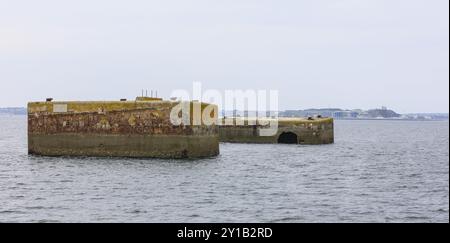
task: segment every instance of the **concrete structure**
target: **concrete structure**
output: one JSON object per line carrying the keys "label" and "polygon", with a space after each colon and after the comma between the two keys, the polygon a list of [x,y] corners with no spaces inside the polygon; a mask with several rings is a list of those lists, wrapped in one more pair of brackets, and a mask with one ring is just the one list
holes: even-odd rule
{"label": "concrete structure", "polygon": [[[114,156],[137,157],[176,158],[194,158],[215,156],[219,154],[219,142],[256,143],[328,144],[334,142],[333,118],[277,118],[278,127],[276,134],[272,136],[261,136],[261,131],[268,128],[267,122],[272,120],[260,120],[254,125],[244,118],[227,118],[222,120],[219,127],[217,123],[217,106],[196,101],[184,102],[185,107],[190,107],[190,120],[175,126],[171,121],[171,113],[181,115],[176,108],[182,104],[178,101],[165,101],[159,98],[147,97],[142,96],[133,101],[101,101],[85,102],[81,101],[53,102],[51,98],[44,102],[28,102],[28,150],[30,154],[53,156]],[[202,113],[196,116],[193,113],[195,107]],[[205,115],[211,119],[206,125],[203,120]]]}
{"label": "concrete structure", "polygon": [[[30,154],[53,156],[115,156],[138,157],[177,158],[193,158],[215,156],[219,154],[218,128],[215,124],[207,125],[200,123],[200,125],[173,125],[170,120],[170,113],[174,107],[180,103],[175,101],[164,101],[158,98],[146,97],[138,97],[135,101],[79,102],[53,102],[50,98],[45,102],[28,102],[28,150]],[[198,105],[203,112],[209,104],[194,102],[189,102],[190,106]],[[215,121],[217,118],[217,107],[214,105],[216,111],[209,113]]]}
{"label": "concrete structure", "polygon": [[[333,118],[278,118],[278,130],[275,136],[260,136],[260,131],[268,126],[263,126],[264,120],[262,122],[255,125],[249,125],[248,120],[241,118],[224,118],[228,121],[222,120],[222,124],[234,124],[232,125],[221,125],[219,128],[220,141],[223,142],[246,143],[282,143],[305,144],[328,144],[334,142],[334,131]],[[243,121],[243,125],[235,125],[238,124],[242,124]]]}

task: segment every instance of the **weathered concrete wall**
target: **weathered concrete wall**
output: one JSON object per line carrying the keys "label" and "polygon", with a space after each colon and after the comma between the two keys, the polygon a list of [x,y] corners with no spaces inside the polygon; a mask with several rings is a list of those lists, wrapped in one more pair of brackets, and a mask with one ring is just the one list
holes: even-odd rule
{"label": "weathered concrete wall", "polygon": [[[33,102],[28,104],[28,149],[30,154],[48,155],[52,156],[65,155],[88,156],[118,156],[141,157],[177,158],[206,157],[219,155],[218,134],[218,129],[216,125],[173,125],[170,121],[170,112],[177,102],[163,101],[123,101],[121,102]],[[203,110],[207,105],[201,104]],[[212,113],[214,118],[217,114]]]}
{"label": "weathered concrete wall", "polygon": [[[275,136],[260,136],[260,129],[265,128],[261,125],[248,125],[246,120],[244,125],[219,125],[219,136],[221,142],[248,143],[278,143],[279,136],[283,133],[290,132],[296,135],[298,144],[328,144],[334,142],[334,126],[332,118],[316,118],[312,120],[297,118],[278,118],[278,130]],[[234,120],[233,124],[237,124]]]}
{"label": "weathered concrete wall", "polygon": [[199,136],[181,135],[138,135],[134,134],[130,135],[104,134],[78,134],[72,133],[64,134],[34,134],[29,136],[29,153],[34,154],[53,156],[58,156],[62,155],[73,156],[112,156],[135,157],[174,158],[194,158],[215,156],[219,154],[219,146],[217,136],[213,136],[203,135]]}

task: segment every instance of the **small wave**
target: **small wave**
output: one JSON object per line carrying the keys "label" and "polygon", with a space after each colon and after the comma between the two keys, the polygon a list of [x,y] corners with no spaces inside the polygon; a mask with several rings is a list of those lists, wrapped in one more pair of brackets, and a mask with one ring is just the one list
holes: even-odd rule
{"label": "small wave", "polygon": [[52,207],[37,206],[27,206],[29,207],[25,207],[25,209],[30,210],[36,210],[47,209],[51,209]]}
{"label": "small wave", "polygon": [[410,220],[423,221],[424,221],[428,222],[430,219],[429,217],[419,216],[407,216],[402,219]]}
{"label": "small wave", "polygon": [[302,217],[298,216],[294,216],[292,217],[286,217],[278,219],[272,220],[271,223],[282,222],[293,222],[302,221],[305,219]]}
{"label": "small wave", "polygon": [[38,220],[33,220],[30,222],[41,223],[59,223],[62,221],[47,219],[40,219]]}
{"label": "small wave", "polygon": [[146,210],[142,210],[136,209],[128,212],[134,214],[147,213],[147,211]]}
{"label": "small wave", "polygon": [[4,211],[0,211],[0,214],[26,214],[26,212],[15,210],[2,210]]}
{"label": "small wave", "polygon": [[440,208],[442,209],[435,210],[435,212],[444,213],[448,213],[448,209],[446,209]]}
{"label": "small wave", "polygon": [[70,183],[74,181],[72,180],[62,180],[59,182],[64,183]]}
{"label": "small wave", "polygon": [[102,197],[92,197],[94,198],[90,198],[90,200],[103,200],[106,198]]}

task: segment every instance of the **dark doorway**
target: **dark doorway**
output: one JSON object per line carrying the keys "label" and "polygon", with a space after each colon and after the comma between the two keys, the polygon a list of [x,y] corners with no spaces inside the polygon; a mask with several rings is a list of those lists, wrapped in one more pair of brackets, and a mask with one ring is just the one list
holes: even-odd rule
{"label": "dark doorway", "polygon": [[278,139],[278,143],[289,144],[296,144],[298,143],[297,136],[295,133],[289,132],[283,132],[279,135]]}

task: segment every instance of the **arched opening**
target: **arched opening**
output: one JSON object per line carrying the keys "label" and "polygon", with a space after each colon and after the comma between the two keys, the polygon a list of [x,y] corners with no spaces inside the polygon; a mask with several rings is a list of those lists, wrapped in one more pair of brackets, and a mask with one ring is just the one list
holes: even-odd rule
{"label": "arched opening", "polygon": [[289,144],[297,144],[298,142],[297,135],[295,133],[291,132],[283,132],[279,135],[278,139],[278,143]]}

